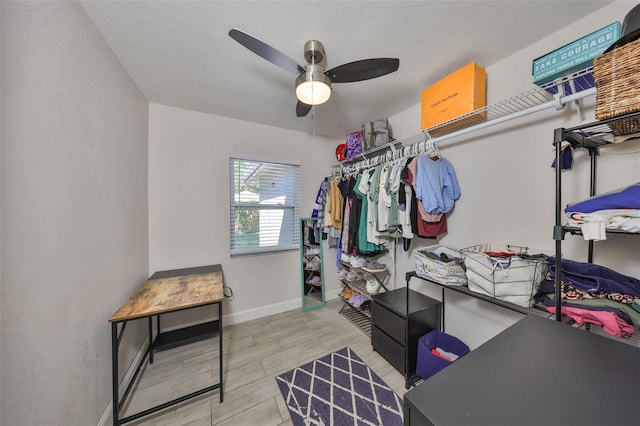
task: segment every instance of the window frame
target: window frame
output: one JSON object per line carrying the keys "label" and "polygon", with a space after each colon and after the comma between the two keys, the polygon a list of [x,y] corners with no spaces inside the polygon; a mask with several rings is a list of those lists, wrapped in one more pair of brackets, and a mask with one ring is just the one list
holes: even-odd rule
{"label": "window frame", "polygon": [[[298,224],[300,216],[301,190],[301,176],[300,163],[291,161],[257,158],[244,155],[230,155],[229,159],[230,201],[230,257],[249,255],[271,254],[299,249],[300,234]],[[240,182],[235,173],[237,162],[258,163],[256,170],[262,167],[282,167],[283,177],[292,179],[291,186],[285,186],[284,190],[288,190],[286,195],[292,195],[293,199],[291,202],[286,201],[282,204],[260,202],[250,203],[237,201],[236,195]],[[286,229],[280,231],[279,235],[290,236],[290,242],[279,242],[275,245],[237,247],[236,218],[236,212],[239,210],[278,211],[282,211],[282,218],[289,218],[280,225]],[[255,170],[249,174],[255,174]],[[286,228],[291,225],[291,229]]]}

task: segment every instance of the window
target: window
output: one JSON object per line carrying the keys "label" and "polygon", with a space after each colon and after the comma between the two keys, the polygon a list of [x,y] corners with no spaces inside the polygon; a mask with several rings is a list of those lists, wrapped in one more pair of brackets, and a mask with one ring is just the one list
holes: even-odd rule
{"label": "window", "polygon": [[299,240],[298,221],[299,217],[300,175],[299,165],[234,158],[230,158],[230,207],[231,255],[236,255],[298,249]]}

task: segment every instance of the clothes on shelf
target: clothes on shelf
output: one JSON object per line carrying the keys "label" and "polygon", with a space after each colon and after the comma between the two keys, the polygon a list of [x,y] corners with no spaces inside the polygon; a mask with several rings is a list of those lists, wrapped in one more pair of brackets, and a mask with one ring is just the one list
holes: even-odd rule
{"label": "clothes on shelf", "polygon": [[[587,292],[613,292],[632,295],[636,297],[640,297],[640,280],[632,277],[626,276],[606,267],[591,263],[573,261],[565,258],[561,259],[561,279],[575,287]],[[551,279],[555,279],[556,272],[555,261],[556,257],[549,257],[547,261]]]}
{"label": "clothes on shelf", "polygon": [[[587,323],[601,326],[605,332],[618,337],[631,337],[634,332],[634,326],[640,327],[640,280],[626,276],[610,269],[599,265],[562,259],[561,263],[560,282],[562,314],[570,317],[579,324]],[[534,299],[543,304],[548,311],[552,313],[556,312],[555,287],[555,280],[557,272],[555,268],[555,257],[549,257],[548,262],[549,270],[545,280],[541,283]]]}
{"label": "clothes on shelf", "polygon": [[[601,327],[606,332],[617,337],[630,338],[633,334],[634,328],[619,318],[618,316],[611,312],[597,311],[566,306],[562,306],[562,314],[570,317],[578,324],[593,324]],[[547,310],[551,313],[555,314],[556,309],[555,306],[546,306]]]}
{"label": "clothes on shelf", "polygon": [[636,209],[640,209],[640,182],[627,187],[600,195],[592,197],[586,200],[577,203],[571,204],[565,209],[565,212],[574,212],[591,213],[599,210],[608,209],[622,209],[627,208]]}
{"label": "clothes on shelf", "polygon": [[569,205],[564,211],[569,225],[580,227],[584,239],[597,241],[606,239],[606,230],[617,230],[632,233],[640,233],[640,183],[636,183],[625,188],[590,198],[580,202]]}

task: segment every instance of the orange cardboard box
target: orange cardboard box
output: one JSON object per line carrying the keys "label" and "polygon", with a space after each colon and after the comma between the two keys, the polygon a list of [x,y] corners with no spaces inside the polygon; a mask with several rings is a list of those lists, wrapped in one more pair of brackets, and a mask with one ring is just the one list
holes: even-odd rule
{"label": "orange cardboard box", "polygon": [[486,70],[482,67],[478,66],[474,61],[448,75],[422,92],[421,129],[427,129],[442,123],[456,118],[480,108],[486,106]]}

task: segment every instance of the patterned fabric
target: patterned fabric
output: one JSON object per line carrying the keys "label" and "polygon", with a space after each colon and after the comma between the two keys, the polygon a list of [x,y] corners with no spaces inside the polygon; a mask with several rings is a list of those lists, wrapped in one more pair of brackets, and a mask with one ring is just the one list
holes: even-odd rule
{"label": "patterned fabric", "polygon": [[321,183],[317,193],[314,208],[311,215],[312,218],[318,218],[319,220],[315,222],[317,229],[324,234],[325,233],[324,226],[325,211],[326,209],[328,192],[329,188],[329,183],[326,177]]}
{"label": "patterned fabric", "polygon": [[343,226],[341,240],[341,251],[350,254],[348,250],[349,242],[350,222],[349,220],[352,203],[352,200],[349,198],[347,198],[345,203],[344,212]]}
{"label": "patterned fabric", "polygon": [[[561,285],[561,299],[574,300],[599,299],[606,299],[629,305],[640,305],[640,297],[635,296],[623,293],[613,292],[587,292],[571,285],[561,279],[560,281]],[[554,281],[555,277],[550,271],[546,275],[545,279],[549,281]]]}
{"label": "patterned fabric", "polygon": [[[624,275],[606,267],[596,264],[574,261],[562,258],[561,261],[561,278],[564,282],[589,293],[607,292],[612,293],[619,293],[631,295],[635,297],[640,297],[640,280],[629,276]],[[547,260],[552,279],[554,279],[556,272],[555,257],[549,257]]]}
{"label": "patterned fabric", "polygon": [[294,426],[313,425],[342,425],[399,426],[403,424],[402,416],[403,400],[377,376],[351,349],[347,347],[276,377],[276,380],[290,413],[292,422]]}
{"label": "patterned fabric", "polygon": [[321,183],[318,191],[316,196],[315,205],[311,217],[316,218],[323,219],[318,222],[321,224],[323,223],[325,211],[325,205],[326,205],[329,188],[329,181],[325,178]]}
{"label": "patterned fabric", "polygon": [[347,148],[348,146],[347,155],[347,161],[352,161],[356,158],[363,153],[363,142],[362,135],[361,131],[357,131],[348,134],[346,138]]}

